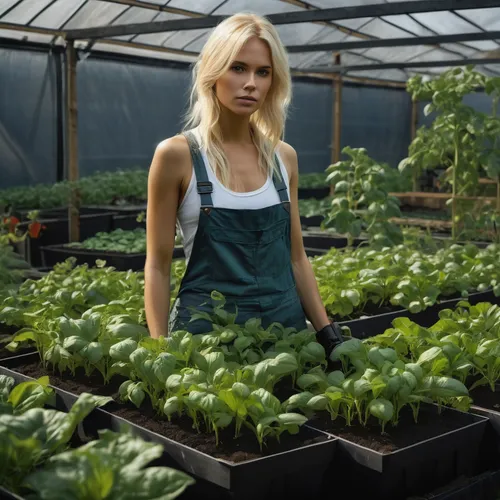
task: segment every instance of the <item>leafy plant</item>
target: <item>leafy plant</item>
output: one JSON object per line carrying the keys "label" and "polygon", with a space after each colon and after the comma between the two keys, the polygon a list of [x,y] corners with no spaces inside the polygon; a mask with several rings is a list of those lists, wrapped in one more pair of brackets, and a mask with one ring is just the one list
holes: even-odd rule
{"label": "leafy plant", "polygon": [[37,408],[32,408],[26,411],[22,415],[0,414],[0,484],[5,486],[10,491],[17,492],[27,474],[53,454],[62,451],[67,445],[79,423],[96,407],[106,404],[111,398],[91,395],[83,392],[68,413],[52,410]]}
{"label": "leafy plant", "polygon": [[366,150],[362,148],[356,149],[345,147],[342,152],[351,159],[338,162],[327,169],[328,176],[327,180],[334,185],[334,193],[330,211],[323,223],[325,227],[331,227],[340,234],[346,234],[348,239],[348,247],[352,246],[354,238],[359,237],[364,229],[369,235],[371,245],[388,246],[401,243],[403,239],[400,228],[389,221],[390,217],[399,217],[400,213],[398,200],[388,194],[385,178],[385,168],[367,155]]}
{"label": "leafy plant", "polygon": [[76,449],[57,454],[48,459],[42,467],[25,478],[24,485],[36,493],[36,499],[53,499],[55,492],[59,498],[71,498],[77,500],[85,500],[89,498],[96,500],[123,500],[140,498],[146,500],[164,499],[169,500],[176,498],[184,492],[186,488],[194,483],[193,479],[183,472],[165,467],[147,467],[150,462],[162,456],[164,448],[160,445],[146,442],[139,438],[128,434],[120,434],[107,430],[99,432],[99,439],[91,442]]}
{"label": "leafy plant", "polygon": [[121,229],[117,229],[109,233],[100,232],[93,237],[81,242],[70,243],[65,246],[72,248],[103,251],[108,252],[131,253],[146,253],[146,231],[142,228],[137,228],[132,231],[126,231]]}

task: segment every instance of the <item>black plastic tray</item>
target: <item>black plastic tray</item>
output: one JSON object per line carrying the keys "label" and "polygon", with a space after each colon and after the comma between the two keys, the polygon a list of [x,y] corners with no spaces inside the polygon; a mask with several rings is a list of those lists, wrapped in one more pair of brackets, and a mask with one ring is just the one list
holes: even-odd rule
{"label": "black plastic tray", "polygon": [[[23,255],[28,262],[34,267],[43,267],[41,249],[44,246],[65,244],[69,242],[69,222],[66,214],[65,218],[44,219],[40,221],[45,227],[37,239],[27,238],[24,243]],[[109,232],[112,227],[113,212],[106,212],[95,214],[85,214],[80,216],[80,240],[82,241],[93,236],[99,232]],[[21,232],[27,229],[29,222],[23,222],[18,226]]]}
{"label": "black plastic tray", "polygon": [[[331,472],[330,491],[335,491],[335,476],[342,478],[350,498],[366,498],[372,500],[400,500],[412,495],[425,493],[446,485],[462,475],[469,476],[474,474],[480,445],[488,420],[487,418],[479,415],[460,412],[469,423],[458,429],[387,454],[383,454],[339,437],[337,458]],[[437,416],[437,405],[421,405],[420,412],[431,412]],[[442,410],[443,416],[448,412],[458,412],[453,409]],[[307,425],[315,429],[314,421],[310,421]]]}
{"label": "black plastic tray", "polygon": [[298,199],[305,199],[314,198],[321,199],[329,196],[330,192],[330,187],[326,187],[316,188],[298,188]]}
{"label": "black plastic tray", "polygon": [[[277,498],[314,498],[319,494],[324,474],[334,459],[338,441],[336,438],[321,431],[305,428],[306,432],[311,432],[328,437],[325,441],[266,457],[235,464],[224,460],[218,459],[141,427],[113,414],[112,409],[114,403],[110,403],[107,410],[100,408],[93,410],[91,419],[84,421],[86,427],[82,431],[84,436],[96,435],[98,429],[107,428],[117,431],[125,426],[144,439],[162,444],[169,459],[170,465],[202,480],[199,485],[190,492],[186,498],[254,500],[273,500]],[[38,354],[28,354],[0,361],[0,374],[11,376],[18,382],[33,379],[15,371],[16,367],[29,363],[38,358]],[[73,405],[78,396],[53,386],[56,393],[56,408],[65,411]]]}
{"label": "black plastic tray", "polygon": [[113,267],[119,271],[125,271],[129,270],[138,271],[144,269],[146,257],[146,253],[129,254],[116,252],[109,252],[67,247],[63,245],[52,245],[41,248],[42,254],[42,261],[44,266],[53,266],[59,262],[63,262],[70,257],[75,257],[77,265],[87,264],[91,267],[96,266],[96,260],[105,260],[107,266]]}
{"label": "black plastic tray", "polygon": [[320,226],[324,219],[324,215],[315,215],[308,217],[304,216],[300,216],[301,225],[304,227],[320,227]]}
{"label": "black plastic tray", "polygon": [[[107,266],[113,267],[119,271],[125,271],[129,270],[138,271],[143,271],[146,259],[146,253],[141,253],[129,254],[117,252],[109,252],[68,247],[64,245],[50,245],[52,246],[42,247],[42,261],[44,266],[52,267],[59,262],[63,262],[70,257],[75,257],[77,265],[87,264],[92,267],[95,266],[96,260],[105,260]],[[173,253],[173,259],[184,258],[184,251],[182,246],[175,246]]]}
{"label": "black plastic tray", "polygon": [[[347,238],[340,236],[328,235],[330,234],[319,232],[312,232],[304,231],[303,236],[304,246],[310,248],[330,250],[332,248],[343,248],[347,247]],[[363,243],[366,244],[368,240],[364,238],[356,238],[353,242],[353,247],[357,247]]]}
{"label": "black plastic tray", "polygon": [[463,484],[458,483],[435,493],[430,493],[423,496],[415,496],[407,500],[498,500],[498,496],[500,489],[500,471],[488,471],[471,478]]}
{"label": "black plastic tray", "polygon": [[406,309],[358,319],[342,321],[339,324],[350,328],[352,336],[361,339],[371,337],[382,333],[387,329],[392,327],[392,321],[399,317],[407,317],[421,326],[426,327],[430,327],[439,320],[439,312],[444,309],[454,308],[460,301],[465,300],[473,305],[482,302],[490,302],[494,304],[500,303],[500,297],[496,297],[492,291],[488,290],[483,292],[474,292],[470,294],[468,298],[445,299],[418,313],[412,314]]}

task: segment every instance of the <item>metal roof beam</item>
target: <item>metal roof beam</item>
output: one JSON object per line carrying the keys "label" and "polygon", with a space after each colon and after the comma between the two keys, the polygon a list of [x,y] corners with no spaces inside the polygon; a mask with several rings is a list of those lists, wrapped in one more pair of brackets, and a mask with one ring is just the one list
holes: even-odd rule
{"label": "metal roof beam", "polygon": [[299,53],[325,51],[337,51],[363,49],[382,47],[396,47],[407,46],[430,45],[438,45],[442,43],[453,43],[492,40],[500,38],[500,31],[468,33],[446,35],[437,35],[417,37],[411,37],[383,39],[375,39],[358,41],[338,42],[319,44],[310,44],[287,46],[288,53]]}
{"label": "metal roof beam", "polygon": [[[364,17],[373,17],[453,10],[461,10],[478,8],[478,0],[416,0],[411,2],[405,1],[324,9],[314,10],[305,10],[272,14],[266,16],[274,25],[321,21],[331,21]],[[213,28],[228,16],[206,16],[198,18],[162,21],[157,21],[146,23],[136,23],[125,25],[107,26],[92,28],[67,30],[67,39],[87,39],[172,31]],[[481,0],[481,8],[500,7],[500,0]]]}
{"label": "metal roof beam", "polygon": [[436,61],[410,62],[399,62],[375,64],[357,65],[335,66],[325,67],[327,66],[301,68],[301,70],[311,73],[324,73],[328,74],[341,73],[346,73],[356,71],[368,71],[379,70],[400,69],[429,68],[452,67],[471,65],[479,65],[500,64],[500,57],[493,58],[475,58],[459,59]]}

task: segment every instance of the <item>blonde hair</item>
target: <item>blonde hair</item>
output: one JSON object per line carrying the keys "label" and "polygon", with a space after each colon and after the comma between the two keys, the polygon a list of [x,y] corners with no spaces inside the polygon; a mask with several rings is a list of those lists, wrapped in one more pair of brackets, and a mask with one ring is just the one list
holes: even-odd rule
{"label": "blonde hair", "polygon": [[216,82],[230,67],[239,52],[250,38],[257,37],[267,43],[271,53],[272,65],[272,83],[265,100],[260,108],[250,117],[252,139],[259,153],[259,166],[269,174],[276,173],[280,175],[274,159],[274,154],[279,142],[283,136],[287,113],[291,98],[291,79],[287,53],[274,26],[266,19],[258,15],[241,13],[234,15],[226,19],[215,28],[204,46],[193,69],[193,84],[190,97],[190,108],[187,115],[186,129],[198,127],[202,141],[201,146],[205,149],[209,161],[222,183],[227,186],[229,182],[229,165],[222,146],[223,142],[222,132],[219,125],[220,105],[217,97],[213,89]]}

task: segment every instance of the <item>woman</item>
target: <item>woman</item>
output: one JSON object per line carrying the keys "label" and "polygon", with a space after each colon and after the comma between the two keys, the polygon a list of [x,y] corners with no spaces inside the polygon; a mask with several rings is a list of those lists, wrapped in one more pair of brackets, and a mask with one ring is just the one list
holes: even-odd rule
{"label": "woman", "polygon": [[[306,328],[306,315],[317,331],[317,339],[329,351],[342,340],[339,329],[330,324],[319,294],[312,268],[304,251],[297,200],[298,168],[296,151],[281,140],[291,93],[291,81],[286,52],[274,27],[266,20],[256,15],[240,14],[226,19],[214,30],[203,49],[195,66],[189,118],[185,133],[168,139],[159,144],[155,152],[149,175],[147,223],[147,259],[145,269],[145,307],[151,336],[155,338],[181,328],[197,334],[212,331],[211,323],[205,319],[190,320],[194,310],[210,313],[215,305],[210,292],[217,291],[226,297],[226,308],[237,312],[237,323],[244,323],[251,318],[259,318],[264,328],[275,322],[301,330]],[[170,297],[170,272],[177,220],[182,232],[188,266],[168,322]]]}

